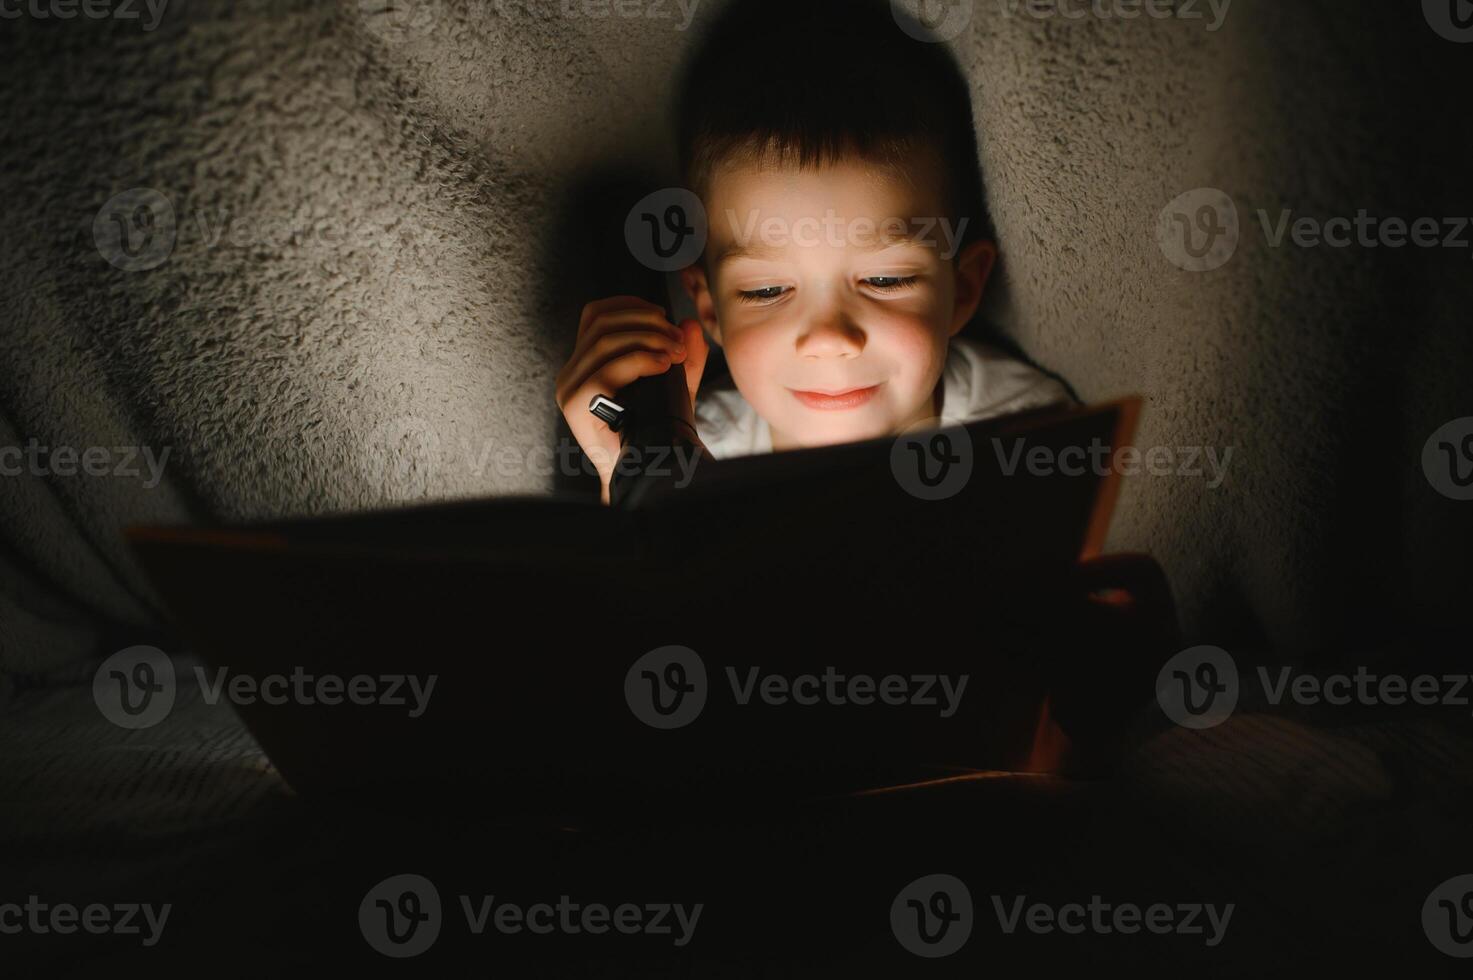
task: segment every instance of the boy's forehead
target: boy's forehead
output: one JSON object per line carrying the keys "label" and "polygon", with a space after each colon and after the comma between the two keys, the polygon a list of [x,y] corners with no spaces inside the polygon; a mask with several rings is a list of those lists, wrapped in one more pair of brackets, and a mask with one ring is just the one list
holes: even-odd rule
{"label": "boy's forehead", "polygon": [[771,218],[836,217],[843,220],[902,218],[945,217],[938,165],[931,155],[922,153],[899,165],[849,158],[821,165],[800,166],[795,163],[730,161],[714,169],[705,196],[712,237],[724,237],[756,220]]}

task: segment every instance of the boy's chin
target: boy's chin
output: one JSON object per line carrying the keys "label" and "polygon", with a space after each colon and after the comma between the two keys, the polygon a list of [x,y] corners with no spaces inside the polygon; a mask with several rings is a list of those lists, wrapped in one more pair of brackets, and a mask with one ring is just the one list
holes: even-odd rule
{"label": "boy's chin", "polygon": [[879,421],[856,422],[847,425],[837,424],[822,426],[809,425],[793,436],[797,448],[818,448],[883,438],[892,434],[892,430]]}

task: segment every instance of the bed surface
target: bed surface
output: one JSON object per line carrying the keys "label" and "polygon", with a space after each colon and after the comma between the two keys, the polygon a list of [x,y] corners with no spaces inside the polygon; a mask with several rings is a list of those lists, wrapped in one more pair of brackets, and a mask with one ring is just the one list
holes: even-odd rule
{"label": "bed surface", "polygon": [[[0,714],[0,843],[6,895],[40,894],[52,902],[170,902],[175,909],[160,944],[147,950],[116,936],[34,939],[28,951],[65,972],[134,960],[152,966],[233,952],[216,963],[223,976],[258,971],[289,947],[295,961],[383,966],[357,930],[355,908],[370,886],[393,873],[421,872],[445,889],[526,895],[651,893],[692,895],[706,906],[698,941],[688,946],[576,943],[559,952],[565,972],[594,962],[695,971],[693,975],[741,975],[780,962],[846,970],[901,954],[886,925],[889,895],[923,873],[947,872],[966,880],[978,903],[978,925],[962,956],[1028,957],[1052,964],[1145,966],[1165,948],[1120,937],[1008,936],[1000,933],[989,896],[1027,894],[1064,902],[1099,894],[1139,902],[1233,902],[1236,909],[1219,946],[1169,936],[1173,954],[1214,974],[1261,967],[1271,952],[1274,976],[1319,969],[1332,948],[1353,951],[1359,963],[1438,959],[1421,932],[1421,905],[1435,885],[1473,869],[1473,847],[1466,833],[1473,740],[1465,718],[1395,716],[1340,722],[1244,710],[1222,725],[1202,732],[1164,726],[1145,737],[1113,779],[1089,782],[996,772],[757,813],[732,804],[637,826],[527,828],[428,810],[407,815],[313,803],[293,795],[227,706],[207,704],[186,672],[170,717],[151,729],[125,732],[104,719],[92,700],[90,682],[12,693]],[[499,937],[471,948],[505,965],[547,961],[535,937]],[[454,941],[442,939],[428,956],[450,956]]]}

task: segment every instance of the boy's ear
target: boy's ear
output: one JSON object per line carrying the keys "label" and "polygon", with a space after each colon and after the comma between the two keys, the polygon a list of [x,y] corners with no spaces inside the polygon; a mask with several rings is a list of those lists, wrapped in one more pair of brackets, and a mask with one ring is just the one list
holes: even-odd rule
{"label": "boy's ear", "polygon": [[972,243],[962,250],[956,261],[956,282],[955,301],[951,327],[951,336],[957,334],[972,318],[978,308],[997,256],[996,244],[988,240],[981,240]]}
{"label": "boy's ear", "polygon": [[697,316],[700,320],[708,336],[718,345],[722,343],[719,324],[705,269],[698,263],[681,270],[681,278],[685,289],[695,305]]}

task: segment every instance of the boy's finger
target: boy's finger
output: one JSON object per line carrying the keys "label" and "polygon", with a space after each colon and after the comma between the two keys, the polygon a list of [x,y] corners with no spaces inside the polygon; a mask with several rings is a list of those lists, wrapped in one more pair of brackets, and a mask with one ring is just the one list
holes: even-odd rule
{"label": "boy's finger", "polygon": [[568,376],[570,380],[592,377],[600,372],[609,364],[630,353],[645,351],[664,354],[672,361],[681,361],[684,355],[674,349],[678,342],[664,332],[629,332],[606,334],[596,339],[576,355]]}
{"label": "boy's finger", "polygon": [[680,325],[686,350],[684,365],[692,406],[694,406],[701,381],[709,355],[709,347],[699,320],[692,318],[683,321]]}
{"label": "boy's finger", "polygon": [[661,374],[669,370],[672,358],[667,354],[644,350],[636,350],[624,354],[600,367],[579,390],[578,398],[581,405],[585,410],[595,395],[602,394],[612,397],[616,392],[639,378]]}
{"label": "boy's finger", "polygon": [[578,389],[610,362],[630,352],[644,350],[666,353],[673,361],[681,360],[684,354],[675,348],[681,342],[666,331],[632,327],[626,330],[608,331],[581,341],[574,353],[557,375],[557,389],[560,403],[565,403],[563,392]]}
{"label": "boy's finger", "polygon": [[674,339],[681,340],[679,328],[667,320],[661,310],[623,310],[607,312],[595,317],[579,337],[578,344],[585,345],[595,342],[597,338],[613,333],[631,330],[648,330],[661,332]]}
{"label": "boy's finger", "polygon": [[581,337],[591,324],[600,316],[610,312],[628,309],[657,310],[663,317],[666,311],[656,304],[636,296],[614,296],[590,302],[583,308],[576,337]]}

